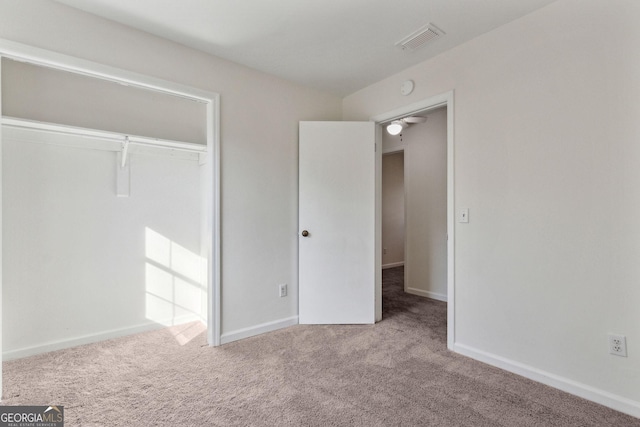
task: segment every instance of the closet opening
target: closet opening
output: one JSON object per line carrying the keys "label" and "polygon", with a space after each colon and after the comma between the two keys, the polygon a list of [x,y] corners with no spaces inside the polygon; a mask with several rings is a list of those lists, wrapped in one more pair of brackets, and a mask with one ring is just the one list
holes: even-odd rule
{"label": "closet opening", "polygon": [[189,325],[175,334],[176,341],[183,343],[206,330],[208,344],[219,345],[219,178],[219,95],[10,42],[0,40],[2,90],[1,165],[1,216],[2,355],[7,360],[167,326]]}

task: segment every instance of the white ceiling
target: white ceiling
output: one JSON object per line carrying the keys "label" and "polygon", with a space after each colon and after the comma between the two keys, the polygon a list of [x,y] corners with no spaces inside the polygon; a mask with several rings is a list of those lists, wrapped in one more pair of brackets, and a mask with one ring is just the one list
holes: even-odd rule
{"label": "white ceiling", "polygon": [[[344,96],[456,46],[555,1],[551,0],[134,0],[55,0],[65,4],[200,50],[298,83]],[[413,52],[405,52],[393,45],[429,22],[444,31],[445,35]]]}

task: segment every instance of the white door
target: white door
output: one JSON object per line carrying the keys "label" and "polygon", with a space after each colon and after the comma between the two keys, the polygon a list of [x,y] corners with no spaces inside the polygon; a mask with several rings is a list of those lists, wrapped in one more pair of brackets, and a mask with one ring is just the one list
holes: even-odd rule
{"label": "white door", "polygon": [[375,124],[371,122],[301,122],[299,140],[299,320],[300,324],[350,324],[375,323],[375,188]]}

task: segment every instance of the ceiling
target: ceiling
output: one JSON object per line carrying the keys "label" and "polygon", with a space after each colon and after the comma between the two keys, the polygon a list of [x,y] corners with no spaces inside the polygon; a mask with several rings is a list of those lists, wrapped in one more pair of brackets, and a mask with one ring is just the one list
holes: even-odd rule
{"label": "ceiling", "polygon": [[[55,0],[61,3],[103,17],[297,83],[343,96],[347,95],[551,3],[556,0],[262,0]],[[446,34],[414,51],[403,51],[394,44],[428,23],[434,24]]]}

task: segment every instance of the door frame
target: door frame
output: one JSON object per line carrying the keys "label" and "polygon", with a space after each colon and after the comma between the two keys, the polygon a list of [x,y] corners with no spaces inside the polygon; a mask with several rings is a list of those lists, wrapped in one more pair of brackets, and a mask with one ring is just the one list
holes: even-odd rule
{"label": "door frame", "polygon": [[382,214],[381,193],[382,159],[382,123],[419,113],[423,113],[443,107],[447,107],[447,347],[453,351],[455,340],[455,206],[455,195],[454,186],[455,182],[454,165],[454,91],[452,90],[378,115],[372,116],[369,120],[376,123],[376,227],[375,233],[376,251],[376,321],[382,320],[382,249],[381,218]]}
{"label": "door frame", "polygon": [[[0,60],[4,57],[15,60],[104,80],[189,99],[204,103],[206,107],[206,132],[207,148],[205,170],[205,180],[211,185],[205,185],[203,192],[206,222],[202,235],[208,266],[207,289],[207,335],[208,343],[213,346],[220,345],[221,304],[220,299],[220,130],[220,98],[219,94],[94,62],[23,44],[0,38]],[[2,228],[0,222],[0,329],[2,326],[2,274]],[[2,216],[2,189],[0,180],[0,220]],[[2,335],[0,331],[0,362],[2,353]],[[2,105],[0,92],[0,120],[2,117]],[[2,377],[0,368],[0,391],[2,386]],[[0,154],[2,144],[0,124]],[[2,170],[0,161],[0,179]]]}

